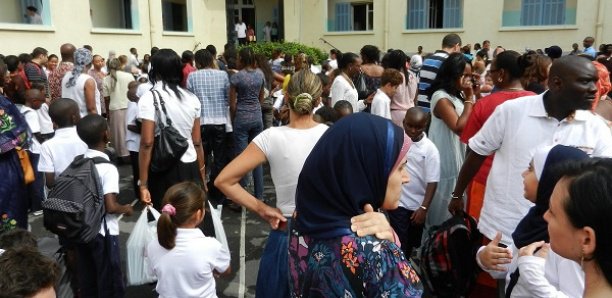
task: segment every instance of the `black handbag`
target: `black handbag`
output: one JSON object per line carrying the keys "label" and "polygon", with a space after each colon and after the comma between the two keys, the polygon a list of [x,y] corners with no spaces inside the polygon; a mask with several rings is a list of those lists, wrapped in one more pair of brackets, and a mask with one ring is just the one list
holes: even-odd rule
{"label": "black handbag", "polygon": [[[174,166],[188,149],[188,140],[184,137],[172,126],[172,122],[167,113],[165,106],[165,102],[157,90],[152,91],[154,97],[153,100],[157,120],[156,125],[159,130],[154,138],[154,142],[150,166],[150,171],[155,172],[163,172]],[[160,105],[166,119],[165,124],[163,123],[159,106]]]}

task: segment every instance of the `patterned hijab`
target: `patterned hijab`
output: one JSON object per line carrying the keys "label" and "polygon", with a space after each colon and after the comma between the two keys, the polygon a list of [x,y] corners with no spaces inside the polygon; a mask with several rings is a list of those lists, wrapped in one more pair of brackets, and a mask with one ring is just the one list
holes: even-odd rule
{"label": "patterned hijab", "polygon": [[82,73],[86,66],[92,63],[93,57],[92,53],[88,49],[82,48],[78,48],[74,53],[74,67],[72,71],[72,77],[67,81],[66,87],[72,87],[76,85],[76,81],[81,73]]}
{"label": "patterned hijab", "polygon": [[316,238],[331,238],[352,234],[350,218],[362,213],[365,205],[370,204],[376,209],[380,208],[385,197],[388,180],[391,172],[405,156],[411,144],[410,140],[404,133],[402,129],[386,119],[366,113],[357,113],[346,117],[334,124],[319,140],[306,160],[299,177],[296,193],[296,229],[300,232]]}
{"label": "patterned hijab", "polygon": [[7,98],[1,95],[0,96],[0,154],[8,152],[17,147],[26,147],[29,145],[30,137],[29,131],[27,123],[17,107]]}

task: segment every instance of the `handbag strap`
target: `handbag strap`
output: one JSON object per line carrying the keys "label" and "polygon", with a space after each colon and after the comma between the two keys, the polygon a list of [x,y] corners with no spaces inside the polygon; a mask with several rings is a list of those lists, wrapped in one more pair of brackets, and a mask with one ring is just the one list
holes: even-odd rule
{"label": "handbag strap", "polygon": [[[159,105],[161,105],[161,110],[163,111],[166,121],[166,125],[170,127],[172,126],[172,122],[170,118],[168,117],[166,108],[165,107],[165,103],[159,91],[155,90],[151,90],[152,94],[153,92],[154,99],[153,101],[155,109],[157,114],[161,116],[160,111]],[[156,103],[159,99],[160,104]],[[161,117],[160,118],[160,125],[161,123]],[[163,123],[161,126],[162,126],[163,129]]]}

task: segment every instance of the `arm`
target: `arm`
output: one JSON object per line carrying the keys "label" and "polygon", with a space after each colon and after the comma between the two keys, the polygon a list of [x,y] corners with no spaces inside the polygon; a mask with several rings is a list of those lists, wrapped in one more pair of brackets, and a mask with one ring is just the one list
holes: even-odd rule
{"label": "arm", "polygon": [[148,175],[150,164],[152,152],[152,148],[154,141],[154,136],[155,122],[150,120],[143,119],[142,122],[141,138],[139,152],[139,174],[141,183],[139,189],[141,196],[141,201],[146,204],[151,204],[151,199],[147,184],[148,179]]}
{"label": "arm", "polygon": [[231,84],[229,91],[229,103],[231,120],[233,123],[233,121],[235,117],[237,102],[237,97],[236,88],[232,85]]}
{"label": "arm", "polygon": [[264,100],[264,96],[265,92],[263,84],[260,89],[259,96],[259,101],[260,105],[263,104]]}
{"label": "arm", "polygon": [[85,100],[86,107],[88,114],[97,114],[97,109],[95,99],[95,93],[96,89],[95,80],[93,79],[88,79],[85,84],[84,88]]}
{"label": "arm", "polygon": [[431,182],[427,184],[423,202],[421,206],[427,209],[419,208],[412,214],[411,219],[412,223],[419,225],[423,225],[427,216],[427,211],[431,203],[436,190],[438,182]]}
{"label": "arm", "polygon": [[485,246],[480,247],[476,255],[476,260],[479,267],[491,275],[494,279],[500,279],[505,277],[509,265],[513,259],[512,249],[505,247],[500,247],[499,244],[502,236],[500,232],[497,232],[495,238]]}
{"label": "arm", "polygon": [[389,223],[384,213],[379,212],[375,212],[370,204],[366,204],[364,207],[364,213],[351,218],[351,230],[361,237],[371,235],[375,235],[379,239],[394,242],[400,246],[399,239]]}
{"label": "arm", "polygon": [[[551,260],[548,258],[550,246],[542,241],[531,244],[520,249],[518,264],[521,275],[517,284],[521,284],[529,292],[531,297],[540,297],[544,298],[553,297],[579,297],[582,295],[582,291],[578,289],[572,289],[576,291],[575,296],[570,293],[565,293],[556,287],[550,284],[546,277],[546,262]],[[566,272],[554,272],[554,274],[563,274]],[[537,252],[534,251],[539,248]]]}
{"label": "arm", "polygon": [[460,198],[456,199],[451,199],[451,200],[448,206],[449,212],[454,215],[458,210],[463,210],[463,194],[468,185],[472,180],[484,162],[487,156],[480,155],[470,150],[461,168],[453,193]]}
{"label": "arm", "polygon": [[113,214],[123,214],[127,216],[129,216],[133,213],[133,209],[131,205],[129,204],[122,205],[117,203],[117,193],[109,193],[104,195],[104,199],[106,211],[106,213]]}
{"label": "arm", "polygon": [[46,185],[48,189],[50,189],[54,186],[55,182],[55,174],[52,172],[46,172],[44,173],[45,177]]}
{"label": "arm", "polygon": [[214,185],[230,199],[235,202],[258,214],[262,218],[268,222],[273,229],[278,228],[280,222],[285,222],[286,219],[278,208],[273,208],[267,205],[253,196],[242,187],[239,183],[240,179],[259,165],[267,161],[265,154],[261,150],[258,146],[251,142],[243,152],[233,160],[223,169],[214,182]]}
{"label": "arm", "polygon": [[467,122],[472,110],[472,102],[468,101],[464,101],[464,108],[462,114],[458,116],[452,103],[446,98],[441,98],[434,107],[433,114],[442,120],[450,130],[452,130],[455,134],[460,135]]}
{"label": "arm", "polygon": [[200,119],[198,116],[194,121],[192,129],[192,136],[191,134],[193,144],[196,151],[198,165],[199,167],[200,177],[205,191],[209,191],[206,184],[206,174],[205,165],[204,150],[202,145],[201,132],[200,123]]}
{"label": "arm", "polygon": [[106,96],[104,97],[104,101],[103,103],[105,107],[105,111],[107,111],[108,118],[110,119],[109,104],[110,106],[110,96]]}

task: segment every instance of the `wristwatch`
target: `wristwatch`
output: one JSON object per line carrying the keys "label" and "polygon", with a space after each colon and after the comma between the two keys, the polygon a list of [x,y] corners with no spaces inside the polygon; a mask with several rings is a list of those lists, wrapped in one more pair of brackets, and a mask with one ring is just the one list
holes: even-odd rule
{"label": "wristwatch", "polygon": [[146,187],[148,186],[146,181],[144,182],[140,180],[137,181],[137,186],[142,187]]}

